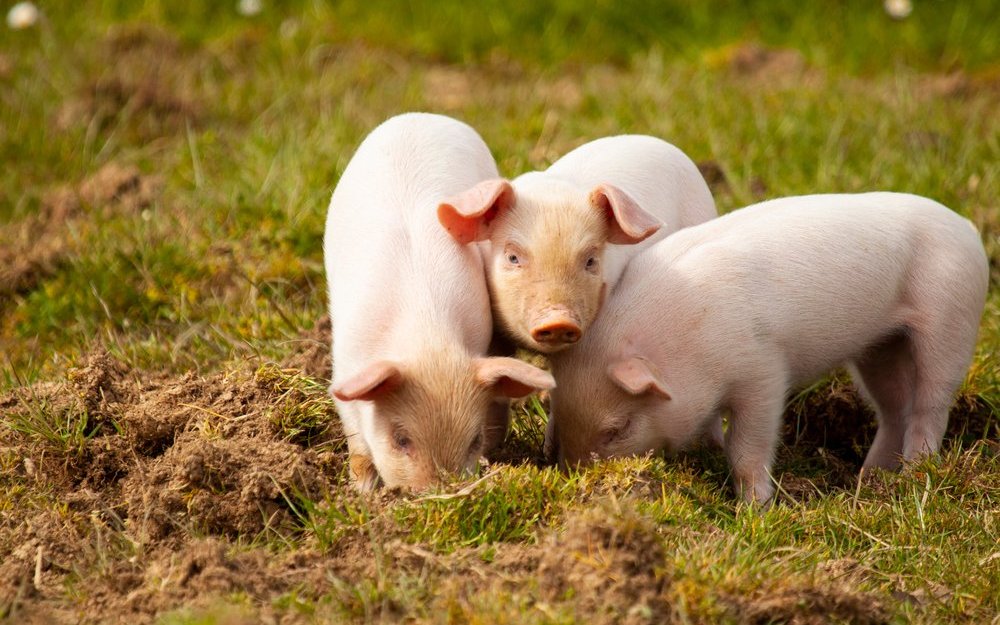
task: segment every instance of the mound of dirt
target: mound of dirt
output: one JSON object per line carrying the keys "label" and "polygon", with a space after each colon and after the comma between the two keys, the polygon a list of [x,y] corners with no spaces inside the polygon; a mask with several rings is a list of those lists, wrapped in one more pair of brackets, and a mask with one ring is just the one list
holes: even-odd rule
{"label": "mound of dirt", "polygon": [[792,49],[769,48],[756,43],[735,46],[730,52],[729,65],[734,72],[740,75],[768,79],[800,75],[806,68],[805,59],[799,51]]}
{"label": "mound of dirt", "polygon": [[315,324],[313,328],[302,333],[294,343],[292,354],[281,363],[283,367],[298,370],[309,376],[322,381],[329,381],[331,377],[331,352],[332,330],[331,320],[328,315],[323,315]]}
{"label": "mound of dirt", "polygon": [[[143,575],[163,581],[155,569],[135,569],[121,552],[183,548],[193,535],[241,539],[296,530],[294,510],[300,496],[320,499],[343,483],[338,422],[325,390],[273,365],[202,377],[190,373],[177,377],[135,370],[105,351],[98,351],[67,373],[65,381],[17,389],[0,396],[0,411],[6,424],[0,431],[3,464],[15,470],[3,479],[22,484],[53,499],[43,515],[5,514],[0,527],[0,606],[58,595],[66,576],[105,557],[114,560],[115,589],[143,587]],[[243,571],[260,568],[258,561],[225,560],[214,546],[208,552],[194,551],[185,566],[193,571],[176,584],[190,589],[196,577],[204,587],[226,587],[226,579],[240,579],[238,588],[252,593],[253,578]],[[308,438],[301,436],[302,428],[313,428]],[[150,581],[147,595],[158,593]]]}
{"label": "mound of dirt", "polygon": [[298,496],[319,498],[329,486],[331,477],[315,452],[285,442],[245,438],[207,440],[198,432],[184,432],[163,455],[155,459],[140,473],[133,472],[123,484],[130,527],[146,540],[163,538],[178,528],[195,527],[199,532],[236,538],[243,534],[254,536],[267,528],[286,528],[292,519],[290,509]]}
{"label": "mound of dirt", "polygon": [[85,80],[75,97],[65,102],[58,111],[55,120],[57,127],[65,130],[95,124],[99,128],[109,127],[118,121],[127,122],[126,127],[145,139],[182,130],[186,123],[199,120],[203,114],[199,101],[199,74],[205,62],[200,53],[185,50],[177,39],[162,31],[146,27],[131,26],[112,31],[105,41],[104,59],[98,75]]}
{"label": "mound of dirt", "polygon": [[[877,430],[877,420],[875,414],[852,384],[835,378],[826,388],[809,393],[802,399],[791,403],[784,420],[783,440],[786,445],[809,452],[822,448],[844,461],[860,467]],[[951,410],[945,440],[946,446],[957,441],[966,442],[997,435],[997,423],[990,407],[976,395],[962,394],[956,398]]]}
{"label": "mound of dirt", "polygon": [[563,533],[555,533],[542,542],[536,578],[540,581],[542,596],[550,600],[564,599],[573,596],[580,615],[587,615],[590,622],[642,623],[663,622],[670,610],[663,595],[671,580],[661,568],[665,561],[662,543],[650,521],[629,510],[624,511],[593,509],[569,520]]}
{"label": "mound of dirt", "polygon": [[74,252],[79,243],[73,233],[84,228],[96,218],[107,219],[117,214],[129,214],[150,206],[158,193],[161,183],[159,177],[142,175],[136,167],[110,162],[75,187],[64,186],[53,189],[43,197],[38,213],[0,227],[0,237],[5,243],[0,249],[0,296],[28,292],[45,278],[56,272]]}
{"label": "mound of dirt", "polygon": [[873,438],[877,426],[874,413],[868,408],[855,388],[849,383],[835,378],[827,389],[811,392],[800,400],[792,402],[783,422],[783,440],[787,446],[813,451],[821,447],[841,458],[859,466]]}
{"label": "mound of dirt", "polygon": [[93,206],[112,207],[118,210],[133,212],[151,205],[161,183],[158,177],[140,175],[140,171],[134,166],[110,162],[82,183],[79,188],[79,194],[83,201]]}
{"label": "mound of dirt", "polygon": [[803,587],[799,588],[782,588],[760,592],[751,597],[729,598],[730,605],[739,622],[746,625],[825,625],[829,623],[850,623],[854,625],[881,625],[889,623],[890,612],[875,595],[838,588]]}

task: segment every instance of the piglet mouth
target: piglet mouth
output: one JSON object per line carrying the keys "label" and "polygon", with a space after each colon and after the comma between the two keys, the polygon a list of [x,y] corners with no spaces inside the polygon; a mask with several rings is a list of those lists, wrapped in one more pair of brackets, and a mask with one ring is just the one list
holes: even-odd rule
{"label": "piglet mouth", "polygon": [[582,331],[578,318],[567,310],[563,309],[549,311],[541,316],[532,326],[529,333],[533,340],[541,346],[551,349],[557,349],[571,345],[579,341],[582,336]]}

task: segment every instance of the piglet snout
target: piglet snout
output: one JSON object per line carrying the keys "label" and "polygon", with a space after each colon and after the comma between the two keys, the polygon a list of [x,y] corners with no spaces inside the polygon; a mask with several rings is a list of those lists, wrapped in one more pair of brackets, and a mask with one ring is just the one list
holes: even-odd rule
{"label": "piglet snout", "polygon": [[531,330],[531,337],[540,344],[553,345],[566,345],[575,343],[580,339],[582,332],[577,322],[567,312],[553,312],[541,319]]}

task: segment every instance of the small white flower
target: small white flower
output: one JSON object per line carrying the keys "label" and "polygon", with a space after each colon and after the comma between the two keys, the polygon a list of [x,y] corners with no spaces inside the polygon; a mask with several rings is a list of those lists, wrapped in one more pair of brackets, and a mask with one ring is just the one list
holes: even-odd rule
{"label": "small white flower", "polygon": [[884,0],[884,8],[887,14],[892,18],[898,20],[902,20],[906,18],[912,13],[913,7],[911,0]]}
{"label": "small white flower", "polygon": [[295,37],[299,30],[299,21],[293,18],[288,18],[283,20],[279,28],[280,36],[285,39],[290,39]]}
{"label": "small white flower", "polygon": [[9,10],[6,18],[8,26],[12,29],[19,30],[28,28],[35,25],[38,21],[40,17],[40,11],[32,2],[24,1],[16,4]]}
{"label": "small white flower", "polygon": [[262,0],[239,0],[237,7],[237,12],[241,15],[248,17],[257,15],[262,12],[263,6]]}

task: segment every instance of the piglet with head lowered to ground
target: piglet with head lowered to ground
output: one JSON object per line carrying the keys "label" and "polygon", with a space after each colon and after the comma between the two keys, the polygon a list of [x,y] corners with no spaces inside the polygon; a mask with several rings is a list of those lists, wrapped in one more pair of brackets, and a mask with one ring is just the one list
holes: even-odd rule
{"label": "piglet with head lowered to ground", "polygon": [[448,117],[428,114],[406,114],[389,119],[369,134],[348,164],[333,194],[327,218],[324,247],[333,334],[333,380],[331,387],[348,441],[351,475],[360,489],[373,489],[380,480],[388,487],[424,488],[434,483],[442,474],[473,470],[483,453],[495,413],[506,406],[496,399],[521,396],[554,386],[550,374],[513,358],[486,357],[492,333],[492,318],[480,249],[458,244],[441,229],[435,212],[442,199],[497,175],[495,163],[486,145],[472,128]]}
{"label": "piglet with head lowered to ground", "polygon": [[553,373],[559,386],[551,394],[553,423],[548,435],[564,465],[586,464],[590,459],[683,448],[716,424],[723,410],[731,415],[724,442],[738,493],[747,501],[766,502],[773,495],[771,469],[787,392],[845,363],[878,417],[879,426],[864,467],[894,468],[938,450],[947,425],[949,408],[971,362],[988,285],[988,263],[979,235],[970,222],[933,200],[897,192],[793,197],[761,203],[677,233],[633,259],[597,321],[578,346],[552,356]]}

